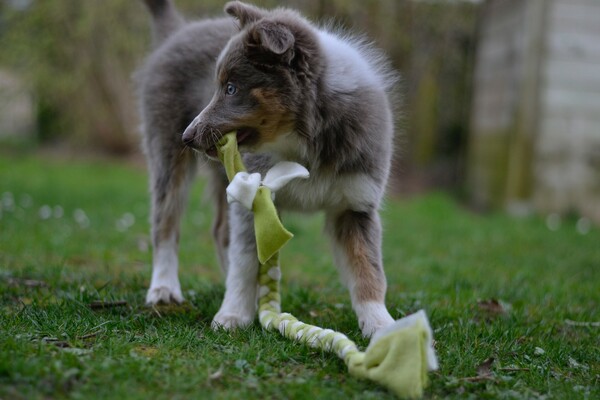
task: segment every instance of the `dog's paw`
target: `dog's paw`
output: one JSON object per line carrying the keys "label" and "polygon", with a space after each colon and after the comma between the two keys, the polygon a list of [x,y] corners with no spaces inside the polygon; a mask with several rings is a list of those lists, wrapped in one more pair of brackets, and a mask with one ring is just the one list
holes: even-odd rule
{"label": "dog's paw", "polygon": [[359,326],[362,332],[363,337],[368,338],[372,336],[377,330],[388,326],[395,322],[393,318],[392,318],[384,304],[369,302],[355,306],[355,310],[358,318]]}
{"label": "dog's paw", "polygon": [[169,304],[170,303],[174,303],[181,304],[184,300],[180,287],[178,286],[171,287],[163,285],[163,286],[152,287],[148,290],[146,298],[146,305],[155,305],[159,303]]}
{"label": "dog's paw", "polygon": [[223,329],[228,330],[233,330],[233,329],[246,327],[253,323],[254,317],[253,315],[243,315],[227,312],[223,312],[219,311],[215,316],[211,324],[212,329],[215,330]]}

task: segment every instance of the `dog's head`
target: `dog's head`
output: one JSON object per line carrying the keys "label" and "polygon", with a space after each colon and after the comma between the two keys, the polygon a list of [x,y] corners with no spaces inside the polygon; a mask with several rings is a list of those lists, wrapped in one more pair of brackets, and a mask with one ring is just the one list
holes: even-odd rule
{"label": "dog's head", "polygon": [[216,91],[207,107],[199,114],[183,133],[182,139],[185,144],[214,157],[216,142],[226,133],[236,130],[240,149],[244,151],[260,151],[272,144],[275,149],[282,138],[306,130],[299,126],[299,114],[303,112],[306,92],[314,90],[309,83],[319,65],[313,61],[318,51],[313,31],[308,22],[293,11],[282,9],[268,11],[236,1],[226,4],[225,11],[239,20],[240,32],[231,39],[218,58],[216,68]]}

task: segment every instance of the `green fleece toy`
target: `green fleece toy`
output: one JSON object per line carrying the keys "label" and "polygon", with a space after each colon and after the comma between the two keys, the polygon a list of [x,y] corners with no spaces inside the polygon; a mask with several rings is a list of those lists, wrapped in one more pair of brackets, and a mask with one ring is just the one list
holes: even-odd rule
{"label": "green fleece toy", "polygon": [[366,350],[361,352],[354,342],[341,333],[303,323],[290,314],[281,312],[279,251],[293,236],[281,223],[272,199],[273,193],[292,179],[308,178],[309,172],[298,163],[284,162],[276,164],[263,178],[258,174],[247,174],[239,152],[235,133],[229,133],[223,137],[217,146],[219,157],[225,167],[230,184],[227,189],[228,201],[241,203],[253,212],[258,258],[260,262],[259,275],[259,320],[264,329],[277,330],[285,337],[318,348],[336,353],[345,363],[353,376],[374,381],[386,387],[401,398],[420,398],[428,382],[427,371],[437,369],[437,361],[432,344],[432,334],[427,317],[423,310],[397,321],[393,324],[376,332]]}

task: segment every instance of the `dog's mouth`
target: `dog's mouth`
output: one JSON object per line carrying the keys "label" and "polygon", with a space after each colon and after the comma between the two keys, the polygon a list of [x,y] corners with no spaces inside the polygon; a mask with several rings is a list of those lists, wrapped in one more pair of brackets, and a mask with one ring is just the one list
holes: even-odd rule
{"label": "dog's mouth", "polygon": [[[258,131],[253,128],[241,128],[236,130],[237,143],[239,148],[250,146],[258,140]],[[216,144],[206,150],[205,152],[209,157],[214,159],[218,159]]]}

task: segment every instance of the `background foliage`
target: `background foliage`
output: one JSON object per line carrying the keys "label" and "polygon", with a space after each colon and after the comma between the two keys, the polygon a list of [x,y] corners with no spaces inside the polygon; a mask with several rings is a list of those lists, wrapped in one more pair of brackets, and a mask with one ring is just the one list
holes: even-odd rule
{"label": "background foliage", "polygon": [[[86,1],[72,0],[7,0],[0,3],[0,67],[17,71],[30,87],[37,103],[37,136],[41,141],[66,143],[79,148],[83,146],[110,153],[130,153],[137,150],[137,116],[132,75],[149,48],[149,17],[141,1],[119,0]],[[292,0],[282,1],[264,0],[255,2],[264,7],[285,5],[299,9],[314,20],[333,22],[360,34],[365,34],[388,53],[394,65],[404,78],[401,90],[404,99],[402,126],[403,135],[397,140],[402,153],[396,169],[406,174],[417,168],[425,173],[427,179],[418,179],[420,183],[454,184],[460,174],[460,156],[464,151],[468,119],[470,62],[474,45],[476,6],[467,2],[419,2],[403,0]],[[210,15],[221,15],[224,1],[208,0],[175,0],[183,14],[191,18]]]}

